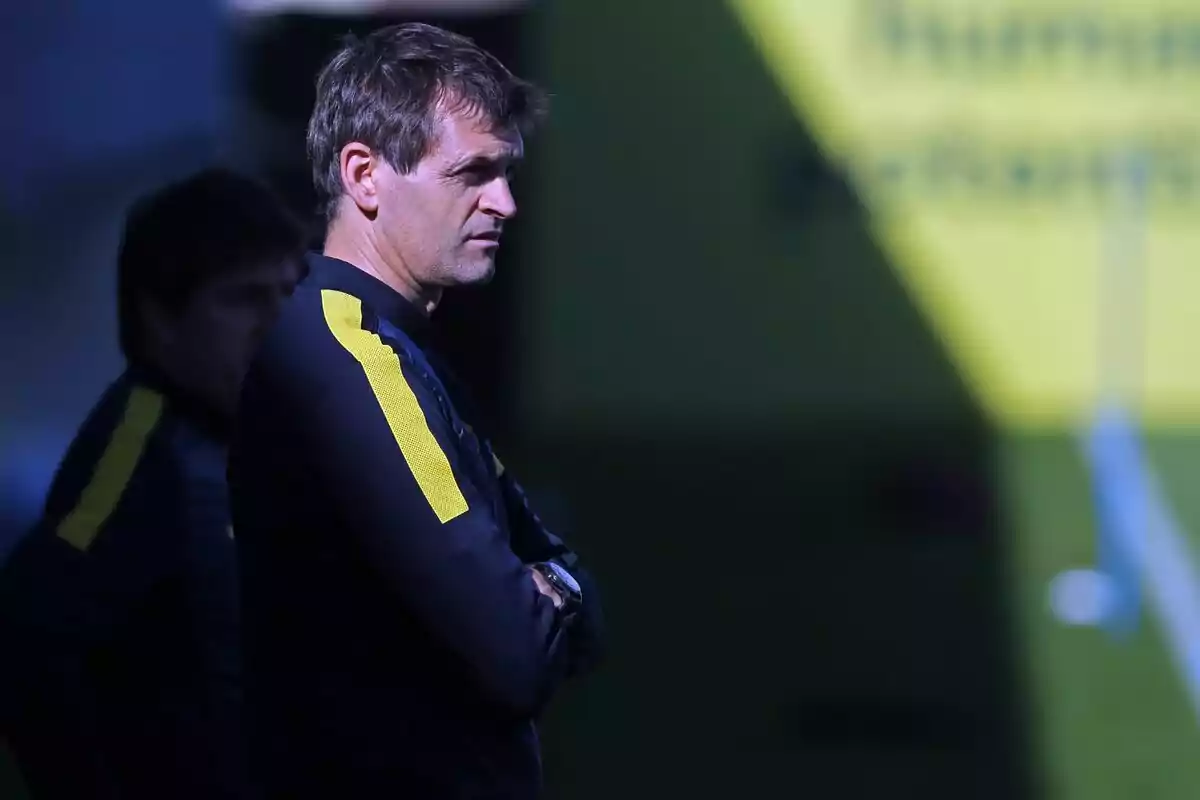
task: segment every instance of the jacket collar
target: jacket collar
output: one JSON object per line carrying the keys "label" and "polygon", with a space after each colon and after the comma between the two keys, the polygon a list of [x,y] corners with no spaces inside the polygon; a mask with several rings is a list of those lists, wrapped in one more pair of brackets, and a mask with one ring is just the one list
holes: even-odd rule
{"label": "jacket collar", "polygon": [[128,362],[124,378],[131,383],[145,387],[163,396],[175,415],[211,439],[221,443],[227,443],[233,430],[233,421],[226,413],[219,411],[193,393],[180,388],[160,370],[142,362]]}
{"label": "jacket collar", "polygon": [[370,274],[347,262],[314,252],[307,255],[309,271],[305,284],[313,288],[338,290],[359,298],[376,314],[410,334],[426,333],[430,326],[429,317],[405,297]]}

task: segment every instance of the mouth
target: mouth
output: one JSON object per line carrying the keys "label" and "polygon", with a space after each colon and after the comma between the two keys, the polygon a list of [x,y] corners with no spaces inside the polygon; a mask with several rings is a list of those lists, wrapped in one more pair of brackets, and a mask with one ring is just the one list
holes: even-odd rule
{"label": "mouth", "polygon": [[474,235],[469,237],[468,241],[474,242],[486,245],[489,244],[498,245],[500,241],[501,235],[499,231],[493,231]]}

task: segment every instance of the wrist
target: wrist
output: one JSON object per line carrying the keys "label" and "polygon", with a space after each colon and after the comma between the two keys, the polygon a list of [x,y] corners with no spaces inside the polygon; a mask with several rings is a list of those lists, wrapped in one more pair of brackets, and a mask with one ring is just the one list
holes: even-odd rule
{"label": "wrist", "polygon": [[530,565],[562,599],[562,604],[558,609],[565,614],[570,615],[577,611],[582,603],[582,592],[579,584],[566,568],[552,561],[535,562]]}

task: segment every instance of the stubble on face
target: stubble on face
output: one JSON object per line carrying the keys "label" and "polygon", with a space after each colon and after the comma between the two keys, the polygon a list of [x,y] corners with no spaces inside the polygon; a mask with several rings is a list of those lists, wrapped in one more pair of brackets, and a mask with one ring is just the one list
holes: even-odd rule
{"label": "stubble on face", "polygon": [[509,185],[511,174],[523,155],[523,144],[519,132],[494,129],[478,116],[462,109],[442,113],[437,138],[428,154],[407,174],[397,175],[389,188],[394,213],[387,215],[394,230],[394,250],[415,284],[420,286],[441,287],[486,282],[494,273],[494,264],[505,222],[517,212]]}

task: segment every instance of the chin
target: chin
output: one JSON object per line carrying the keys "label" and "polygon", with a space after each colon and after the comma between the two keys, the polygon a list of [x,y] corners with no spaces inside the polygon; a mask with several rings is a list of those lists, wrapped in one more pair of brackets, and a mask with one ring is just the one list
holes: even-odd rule
{"label": "chin", "polygon": [[483,285],[489,283],[492,279],[495,273],[495,265],[493,261],[489,261],[485,264],[473,265],[468,266],[464,264],[464,268],[460,274],[460,283],[464,285]]}

